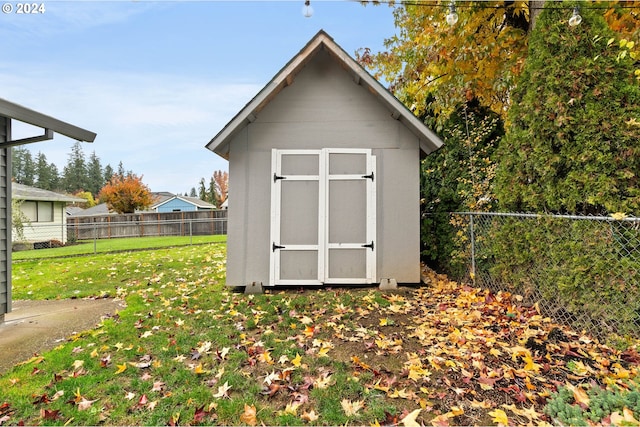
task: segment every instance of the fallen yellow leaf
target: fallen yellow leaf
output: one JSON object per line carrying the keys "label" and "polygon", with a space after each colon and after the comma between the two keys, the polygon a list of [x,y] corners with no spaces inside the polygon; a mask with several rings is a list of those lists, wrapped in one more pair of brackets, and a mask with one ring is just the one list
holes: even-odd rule
{"label": "fallen yellow leaf", "polygon": [[314,412],[316,411],[312,410],[309,412],[304,412],[301,416],[302,419],[309,422],[313,422],[319,419],[319,416]]}
{"label": "fallen yellow leaf", "polygon": [[256,408],[254,405],[248,406],[250,405],[245,404],[243,413],[240,416],[240,420],[243,424],[252,426],[256,426],[257,424],[257,420],[256,415],[257,413]]}
{"label": "fallen yellow leaf", "polygon": [[505,412],[503,410],[499,409],[495,409],[495,410],[488,413],[488,415],[493,416],[492,421],[497,423],[497,424],[505,426],[509,425],[509,421],[507,416]]}
{"label": "fallen yellow leaf", "polygon": [[400,420],[401,423],[406,427],[420,427],[421,425],[416,420],[417,416],[419,415],[422,410],[423,409],[416,409],[410,413]]}
{"label": "fallen yellow leaf", "polygon": [[343,399],[341,402],[341,405],[346,415],[350,417],[351,416],[355,416],[364,406],[364,401],[351,401],[347,399]]}
{"label": "fallen yellow leaf", "polygon": [[290,362],[296,367],[300,367],[302,359],[302,357],[297,353],[296,352],[296,357]]}

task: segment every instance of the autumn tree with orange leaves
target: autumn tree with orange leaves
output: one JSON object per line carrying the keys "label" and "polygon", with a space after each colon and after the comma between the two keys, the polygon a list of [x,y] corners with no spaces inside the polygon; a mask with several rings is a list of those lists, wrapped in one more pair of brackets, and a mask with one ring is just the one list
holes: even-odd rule
{"label": "autumn tree with orange leaves", "polygon": [[[455,1],[456,11],[459,18],[455,25],[449,25],[445,19],[450,1],[415,0],[410,2],[392,2],[397,34],[384,40],[385,50],[377,53],[366,47],[357,51],[357,59],[365,67],[373,72],[376,78],[388,80],[390,90],[419,117],[430,110],[437,119],[436,130],[440,131],[450,114],[473,98],[505,119],[511,104],[511,92],[517,85],[527,57],[529,39],[535,28],[535,19],[547,2],[542,0],[500,1]],[[609,27],[622,38],[637,41],[640,25],[640,1],[636,0],[618,1],[563,3],[564,12],[561,16],[565,25],[571,14],[571,8],[577,4],[584,9],[591,8],[603,15]]]}
{"label": "autumn tree with orange leaves", "polygon": [[114,174],[110,180],[101,190],[99,194],[99,200],[107,204],[109,211],[114,211],[118,213],[132,213],[136,210],[150,207],[154,201],[149,187],[142,182],[142,176],[139,177],[134,174],[128,174],[125,176],[121,174]]}

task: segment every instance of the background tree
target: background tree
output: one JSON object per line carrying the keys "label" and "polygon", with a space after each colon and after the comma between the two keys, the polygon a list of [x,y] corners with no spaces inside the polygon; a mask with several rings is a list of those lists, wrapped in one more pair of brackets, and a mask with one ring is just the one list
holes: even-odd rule
{"label": "background tree", "polygon": [[36,172],[35,165],[31,152],[27,149],[23,147],[14,147],[12,150],[12,164],[14,172],[13,177],[15,181],[21,184],[32,186],[34,185]]}
{"label": "background tree", "polygon": [[79,191],[73,194],[76,197],[81,198],[86,200],[86,203],[82,203],[81,206],[83,208],[89,208],[97,205],[92,193],[89,191]]}
{"label": "background tree", "polygon": [[494,2],[472,1],[457,4],[458,22],[452,26],[445,22],[446,2],[439,5],[418,2],[399,6],[394,9],[395,24],[401,34],[385,40],[386,51],[374,54],[368,49],[361,49],[358,53],[358,60],[365,66],[373,71],[378,79],[383,78],[390,82],[390,90],[419,116],[424,113],[429,95],[433,97],[432,108],[436,117],[440,118],[440,124],[459,106],[474,98],[502,116],[509,103],[509,92],[521,70],[527,43],[527,33],[529,29],[529,7],[527,1],[498,1]]}
{"label": "background tree", "polygon": [[201,200],[206,201],[208,196],[207,195],[207,190],[204,178],[201,178],[199,185],[198,196]]}
{"label": "background tree", "polygon": [[517,88],[513,93],[513,105],[509,112],[509,123],[506,134],[500,146],[500,162],[497,178],[497,194],[504,208],[517,211],[546,211],[566,213],[603,214],[621,211],[640,215],[640,186],[638,174],[640,170],[640,86],[634,75],[634,61],[629,53],[627,41],[618,40],[601,15],[593,10],[582,8],[582,24],[573,28],[566,26],[566,3],[547,2],[537,25],[544,30],[534,31],[530,39],[527,60]]}
{"label": "background tree", "polygon": [[457,232],[461,218],[455,218],[453,224],[450,212],[471,211],[490,211],[496,202],[493,192],[493,179],[495,175],[497,146],[504,132],[503,123],[499,116],[487,108],[480,106],[477,100],[472,100],[454,112],[446,122],[441,136],[445,144],[442,148],[428,156],[422,162],[421,174],[422,238],[422,259],[438,270],[456,274],[461,273],[454,268],[464,265],[455,258],[461,246]]}
{"label": "background tree", "polygon": [[[39,151],[34,162],[31,152],[25,147],[14,147],[12,151],[12,166],[13,178],[16,182],[52,191],[65,191],[72,194],[82,190],[90,191],[95,199],[104,183],[109,181],[114,174],[113,168],[108,164],[103,170],[100,159],[93,150],[87,161],[83,152],[81,144],[78,142],[73,145],[68,157],[68,163],[64,168],[62,178],[57,167],[54,163],[49,163],[46,156]],[[123,175],[132,174],[132,171],[125,171],[123,164],[119,161],[119,169]]]}
{"label": "background tree", "polygon": [[84,189],[88,188],[87,169],[86,162],[81,143],[76,141],[72,147],[71,152],[68,156],[68,160],[67,164],[63,169],[62,179],[63,189],[68,192],[71,193],[80,189]]}
{"label": "background tree", "polygon": [[142,177],[139,177],[132,173],[130,173],[125,176],[114,174],[110,181],[101,190],[99,196],[100,201],[106,203],[109,210],[119,213],[133,213],[137,210],[141,210],[150,207],[154,201],[150,190],[142,181]]}
{"label": "background tree", "polygon": [[190,191],[188,196],[191,197],[197,197],[197,193],[195,187],[192,187]]}
{"label": "background tree", "polygon": [[46,156],[40,151],[36,157],[36,172],[37,178],[35,186],[46,190],[54,191],[59,189],[60,183],[59,173],[55,164],[48,162]]}
{"label": "background tree", "polygon": [[109,164],[107,164],[104,169],[103,174],[103,181],[104,183],[109,182],[109,181],[114,174],[115,173],[112,166]]}
{"label": "background tree", "polygon": [[[201,200],[208,202],[219,208],[228,196],[228,172],[220,170],[214,172],[212,176],[210,177],[208,187],[204,178],[200,179],[197,195]],[[192,188],[192,192],[195,198],[196,189]]]}
{"label": "background tree", "polygon": [[[563,10],[556,16],[565,26],[571,14],[571,4],[553,1],[533,0],[529,1],[479,1],[457,2],[458,22],[452,27],[445,22],[448,2],[410,2],[394,7],[395,26],[399,29],[399,34],[385,40],[386,51],[373,53],[368,48],[360,49],[357,54],[359,62],[372,71],[378,79],[388,81],[390,90],[420,117],[423,113],[429,97],[433,97],[431,108],[439,122],[434,128],[439,131],[450,113],[469,100],[474,98],[504,118],[510,106],[510,92],[516,85],[527,55],[528,41],[538,23],[533,22],[545,3],[555,3]],[[612,29],[628,39],[637,39],[640,26],[640,0],[629,1],[580,2],[583,11],[591,7],[599,9]],[[635,45],[637,55],[640,45]]]}
{"label": "background tree", "polygon": [[100,190],[104,185],[105,182],[103,173],[103,169],[100,160],[94,150],[89,157],[89,161],[87,165],[87,186],[86,190],[92,194],[98,194]]}
{"label": "background tree", "polygon": [[207,197],[206,201],[212,204],[217,206],[215,201],[220,197],[217,193],[217,188],[215,180],[213,176],[211,176],[207,193]]}
{"label": "background tree", "polygon": [[129,170],[125,170],[125,169],[121,160],[118,165],[117,171],[115,173],[118,175],[122,176],[133,175],[133,171]]}
{"label": "background tree", "polygon": [[218,208],[225,202],[228,196],[228,181],[229,179],[227,171],[218,170],[213,173],[213,179],[215,183],[215,200],[213,203]]}

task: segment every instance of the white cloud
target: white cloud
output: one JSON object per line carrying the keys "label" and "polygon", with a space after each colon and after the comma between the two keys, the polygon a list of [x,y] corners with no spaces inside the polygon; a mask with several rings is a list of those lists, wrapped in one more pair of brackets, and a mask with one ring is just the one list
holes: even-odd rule
{"label": "white cloud", "polygon": [[[95,144],[82,146],[85,154],[95,151],[104,164],[111,164],[115,169],[120,160],[126,169],[145,176],[143,181],[156,191],[184,192],[195,186],[203,176],[207,180],[214,170],[227,169],[227,162],[203,147],[259,90],[262,84],[241,82],[205,81],[158,73],[154,74],[112,73],[83,70],[50,69],[45,72],[28,64],[13,64],[0,68],[0,81],[4,81],[1,97],[97,133]],[[36,144],[30,147],[34,153],[41,151],[62,170],[67,161],[73,141],[58,135],[53,142]],[[17,126],[13,131],[16,138],[33,135],[33,128],[27,131]],[[10,68],[25,70],[21,74],[8,72]]]}

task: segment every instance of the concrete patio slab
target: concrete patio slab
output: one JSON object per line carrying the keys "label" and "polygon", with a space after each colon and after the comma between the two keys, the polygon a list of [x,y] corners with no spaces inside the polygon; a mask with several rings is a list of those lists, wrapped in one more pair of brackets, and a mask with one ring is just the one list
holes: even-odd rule
{"label": "concrete patio slab", "polygon": [[5,322],[0,325],[0,374],[7,371],[16,364],[29,359],[35,355],[55,347],[72,335],[95,327],[104,316],[111,315],[127,306],[124,301],[115,299],[68,299],[64,300],[23,300],[13,301],[13,311],[5,315]]}

